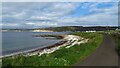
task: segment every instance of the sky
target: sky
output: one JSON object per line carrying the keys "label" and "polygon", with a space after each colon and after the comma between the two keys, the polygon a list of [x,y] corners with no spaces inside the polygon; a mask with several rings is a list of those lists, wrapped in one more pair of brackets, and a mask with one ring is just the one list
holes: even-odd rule
{"label": "sky", "polygon": [[34,28],[49,27],[66,26],[117,26],[118,24],[118,2],[6,2],[2,3],[2,23],[0,23],[0,27],[7,28]]}

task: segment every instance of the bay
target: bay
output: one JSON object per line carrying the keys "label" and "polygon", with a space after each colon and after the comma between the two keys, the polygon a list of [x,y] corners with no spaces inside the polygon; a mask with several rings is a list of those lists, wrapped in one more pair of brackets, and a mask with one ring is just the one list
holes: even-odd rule
{"label": "bay", "polygon": [[40,34],[44,35],[45,34],[68,34],[68,32],[3,32],[2,35],[2,55],[8,55],[13,53],[22,52],[32,49],[41,48],[51,45],[52,45],[60,41],[62,40],[52,39],[48,39],[41,37],[33,37],[33,35]]}

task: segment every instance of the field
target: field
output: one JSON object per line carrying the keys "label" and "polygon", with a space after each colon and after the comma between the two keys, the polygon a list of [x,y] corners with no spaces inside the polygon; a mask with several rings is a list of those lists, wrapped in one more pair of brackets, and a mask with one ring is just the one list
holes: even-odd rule
{"label": "field", "polygon": [[3,62],[2,63],[3,67],[5,66],[9,66],[7,67],[12,66],[70,66],[75,64],[75,63],[84,59],[91,54],[98,48],[101,43],[103,39],[103,35],[98,33],[97,32],[93,33],[92,33],[77,32],[73,34],[76,35],[86,38],[91,39],[87,42],[89,43],[84,43],[79,45],[75,45],[67,49],[64,47],[63,47],[56,51],[50,54],[45,54],[41,56],[36,56],[38,55],[26,57],[21,55],[12,57],[9,57],[3,58]]}

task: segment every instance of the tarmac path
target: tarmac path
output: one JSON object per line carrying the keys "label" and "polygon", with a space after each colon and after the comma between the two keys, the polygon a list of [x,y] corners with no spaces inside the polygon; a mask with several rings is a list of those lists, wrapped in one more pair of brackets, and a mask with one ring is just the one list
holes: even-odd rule
{"label": "tarmac path", "polygon": [[104,37],[103,41],[98,49],[97,48],[95,52],[94,52],[84,60],[80,62],[78,62],[74,65],[72,66],[118,66],[118,55],[116,51],[115,50],[115,43],[113,39],[108,35],[104,35]]}

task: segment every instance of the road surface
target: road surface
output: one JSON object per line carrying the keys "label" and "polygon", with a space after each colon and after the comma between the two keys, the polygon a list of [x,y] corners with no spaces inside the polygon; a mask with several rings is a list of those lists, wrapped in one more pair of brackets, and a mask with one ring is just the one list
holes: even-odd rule
{"label": "road surface", "polygon": [[118,66],[118,56],[115,50],[115,41],[114,43],[113,39],[111,39],[108,35],[104,35],[104,37],[103,41],[100,46],[94,53],[89,56],[84,60],[80,62],[78,62],[74,65],[72,66]]}

